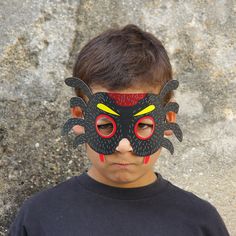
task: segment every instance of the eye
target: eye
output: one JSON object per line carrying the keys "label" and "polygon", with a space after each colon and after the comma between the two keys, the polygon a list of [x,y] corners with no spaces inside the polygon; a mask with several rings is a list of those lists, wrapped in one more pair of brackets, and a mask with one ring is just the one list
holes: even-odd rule
{"label": "eye", "polygon": [[136,123],[134,129],[135,134],[139,139],[144,140],[149,139],[152,135],[154,131],[155,126],[155,122],[152,116],[147,116],[139,119]]}
{"label": "eye", "polygon": [[103,138],[111,138],[114,134],[116,131],[116,124],[113,118],[109,117],[108,115],[102,114],[103,115],[99,115],[96,119],[96,130],[99,135]]}
{"label": "eye", "polygon": [[139,129],[149,129],[149,128],[153,129],[153,124],[151,124],[139,123],[138,126]]}
{"label": "eye", "polygon": [[101,125],[97,124],[98,129],[101,130],[105,130],[110,131],[108,130],[112,131],[113,129],[113,124],[112,123],[109,123],[105,124],[99,124]]}

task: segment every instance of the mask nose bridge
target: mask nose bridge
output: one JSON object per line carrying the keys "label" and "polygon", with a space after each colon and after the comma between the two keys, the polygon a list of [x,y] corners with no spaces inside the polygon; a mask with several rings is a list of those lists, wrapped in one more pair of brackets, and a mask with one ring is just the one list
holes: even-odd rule
{"label": "mask nose bridge", "polygon": [[121,132],[122,130],[121,135],[122,133],[121,138],[120,140],[124,138],[127,138],[131,143],[131,141],[128,137],[130,122],[132,119],[132,112],[130,112],[127,108],[123,113],[120,120],[121,124]]}

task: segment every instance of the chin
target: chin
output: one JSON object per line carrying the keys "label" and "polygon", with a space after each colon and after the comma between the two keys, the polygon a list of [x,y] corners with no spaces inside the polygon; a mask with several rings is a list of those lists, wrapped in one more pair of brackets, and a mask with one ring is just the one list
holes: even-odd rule
{"label": "chin", "polygon": [[114,173],[111,177],[110,179],[114,182],[118,184],[127,184],[132,182],[136,180],[137,180],[138,177],[133,174],[126,172],[120,172],[118,173]]}

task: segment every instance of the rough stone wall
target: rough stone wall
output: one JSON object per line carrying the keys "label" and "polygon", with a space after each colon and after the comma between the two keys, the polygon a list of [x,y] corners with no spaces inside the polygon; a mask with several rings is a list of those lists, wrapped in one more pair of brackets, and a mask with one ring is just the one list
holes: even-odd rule
{"label": "rough stone wall", "polygon": [[160,173],[175,184],[207,200],[217,207],[232,236],[236,236],[236,95],[236,3],[232,0],[161,1],[153,0],[118,0],[114,1],[102,0],[89,0],[85,1],[71,0],[48,1],[44,0],[0,1],[0,102],[0,235],[6,235],[8,228],[23,200],[36,192],[54,185],[74,175],[80,174],[89,164],[83,149],[72,150],[70,140],[60,139],[60,129],[65,120],[69,117],[68,100],[73,93],[63,82],[64,78],[70,75],[75,55],[87,41],[109,27],[133,23],[155,34],[164,44],[169,54],[174,71],[174,77],[181,82],[176,96],[180,109],[178,121],[184,133],[184,141],[180,145],[173,136],[171,139],[175,146],[175,153],[172,157],[167,151],[163,151],[156,168]]}

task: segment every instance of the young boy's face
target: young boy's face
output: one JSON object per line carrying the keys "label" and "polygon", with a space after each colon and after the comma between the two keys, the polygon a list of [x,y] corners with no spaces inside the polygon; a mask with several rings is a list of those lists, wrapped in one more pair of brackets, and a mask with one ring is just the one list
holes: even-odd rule
{"label": "young boy's face", "polygon": [[[119,187],[136,187],[143,186],[149,184],[155,180],[156,176],[154,172],[154,167],[155,163],[161,152],[161,148],[151,155],[149,160],[145,165],[144,160],[145,157],[137,156],[131,151],[133,150],[129,140],[127,138],[123,138],[116,147],[116,151],[112,154],[108,155],[104,155],[104,160],[102,163],[99,157],[99,154],[90,147],[89,144],[86,144],[86,149],[88,157],[92,164],[88,172],[89,175],[98,181],[108,185]],[[153,93],[158,94],[160,90],[159,86],[158,88],[139,86],[132,86],[131,88],[127,89],[112,91],[114,93]],[[108,90],[100,86],[92,86],[91,89],[93,93],[101,92],[112,92]],[[76,134],[80,134],[85,132],[81,126],[75,126],[73,129]],[[171,122],[175,122],[175,114],[169,113],[167,116],[167,120]],[[72,113],[74,117],[79,115],[77,109],[77,115],[75,115],[75,109]],[[164,134],[171,135],[170,131],[168,131]]]}

